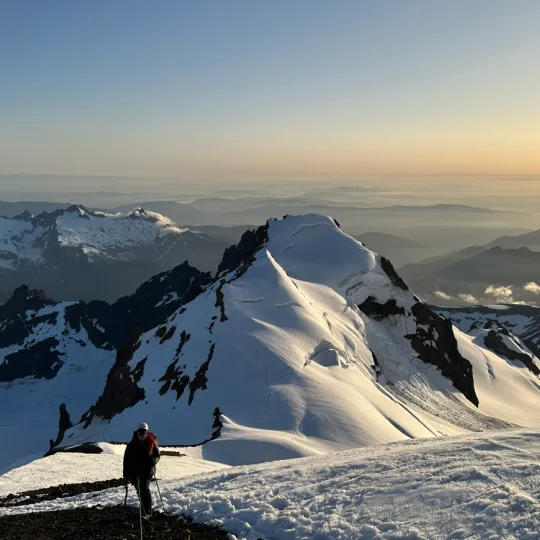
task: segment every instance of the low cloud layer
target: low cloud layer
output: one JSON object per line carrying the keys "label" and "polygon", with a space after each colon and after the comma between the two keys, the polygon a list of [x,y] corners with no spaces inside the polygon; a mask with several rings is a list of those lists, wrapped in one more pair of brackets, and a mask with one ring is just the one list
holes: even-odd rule
{"label": "low cloud layer", "polygon": [[443,292],[443,291],[438,290],[433,293],[435,296],[444,300],[448,300],[448,301],[453,299],[453,297]]}
{"label": "low cloud layer", "polygon": [[539,303],[530,295],[540,296],[540,285],[534,282],[529,282],[522,286],[506,285],[490,285],[485,288],[483,295],[477,297],[469,293],[460,293],[452,295],[440,290],[433,291],[433,295],[439,299],[458,304],[480,305],[499,304],[512,304],[536,306]]}
{"label": "low cloud layer", "polygon": [[532,293],[536,295],[540,295],[540,285],[534,282],[530,282],[524,285],[524,290]]}
{"label": "low cloud layer", "polygon": [[476,299],[473,295],[465,293],[461,293],[457,295],[459,296],[458,297],[466,303],[469,304],[478,304],[480,303],[478,299]]}
{"label": "low cloud layer", "polygon": [[491,285],[486,288],[485,293],[487,295],[494,298],[497,303],[513,303],[513,290],[512,286],[495,286]]}

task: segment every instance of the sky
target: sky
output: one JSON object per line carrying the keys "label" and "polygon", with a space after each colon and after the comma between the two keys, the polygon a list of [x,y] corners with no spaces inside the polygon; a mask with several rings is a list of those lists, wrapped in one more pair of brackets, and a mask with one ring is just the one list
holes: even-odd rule
{"label": "sky", "polygon": [[233,178],[280,180],[391,175],[539,175],[540,169],[540,4],[539,0],[459,0],[435,2],[428,0],[274,0],[270,1],[224,0],[94,0],[90,2],[67,0],[3,0],[0,4],[0,173],[98,175],[229,180]]}

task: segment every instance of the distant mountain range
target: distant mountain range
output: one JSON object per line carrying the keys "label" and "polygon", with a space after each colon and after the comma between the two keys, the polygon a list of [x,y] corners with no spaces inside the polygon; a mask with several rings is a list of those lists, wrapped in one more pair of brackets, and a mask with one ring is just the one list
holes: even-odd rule
{"label": "distant mountain range", "polygon": [[0,218],[0,301],[11,295],[13,289],[25,283],[34,288],[43,289],[59,300],[114,300],[135,290],[139,284],[157,273],[171,268],[185,261],[189,261],[203,271],[216,269],[223,252],[230,242],[185,229],[179,229],[171,220],[157,213],[141,209],[135,210],[128,214],[113,214],[91,211],[81,206],[74,205],[67,208],[33,215],[27,212],[11,218]]}
{"label": "distant mountain range", "polygon": [[468,248],[456,252],[431,258],[419,263],[408,264],[400,268],[400,272],[415,291],[429,302],[441,302],[445,305],[461,305],[465,303],[494,303],[503,302],[507,303],[520,302],[535,303],[540,300],[540,288],[537,284],[540,280],[540,252],[521,247],[514,249],[506,249],[499,246],[481,246]]}
{"label": "distant mountain range", "polygon": [[[492,247],[496,245],[513,248],[522,246],[537,250],[539,233],[530,232],[530,227],[535,224],[534,216],[471,206],[454,204],[414,205],[396,205],[373,207],[363,207],[362,194],[370,192],[372,188],[351,186],[323,189],[316,193],[309,193],[299,196],[275,197],[260,194],[254,189],[248,197],[243,190],[222,191],[216,196],[200,198],[188,203],[165,200],[126,204],[105,211],[109,214],[128,214],[140,207],[167,217],[181,227],[212,235],[225,245],[237,242],[243,230],[275,217],[315,213],[334,216],[346,231],[389,258],[399,267],[410,263],[429,262],[428,257],[446,255],[471,245]],[[50,212],[52,208],[65,209],[67,205],[60,203],[35,202],[0,203],[0,208],[8,217],[28,211],[35,216],[44,209]],[[330,199],[337,193],[343,195],[342,200]],[[416,283],[420,275],[409,274]],[[423,284],[421,288],[423,293],[429,292]],[[443,260],[440,264],[444,266],[449,264]]]}
{"label": "distant mountain range", "polygon": [[[218,197],[214,196],[196,199],[189,203],[182,203],[169,200],[144,201],[121,205],[105,210],[110,213],[128,213],[137,208],[142,207],[168,217],[180,226],[236,226],[248,224],[258,225],[276,217],[314,213],[333,216],[348,230],[354,234],[373,231],[399,235],[406,229],[410,231],[406,236],[414,238],[414,228],[485,228],[494,230],[488,242],[498,235],[524,232],[536,224],[540,227],[540,217],[516,212],[452,204],[375,206],[359,197],[353,197],[354,193],[363,193],[367,188],[351,188],[347,191],[335,191],[331,189],[300,196],[275,197],[271,196]],[[0,202],[0,215],[12,217],[26,210],[33,214],[54,209],[64,209],[68,206],[63,203],[44,203],[34,202],[6,203]],[[323,196],[341,192],[344,198],[337,200]],[[472,237],[471,242],[477,242],[481,235],[476,239]]]}
{"label": "distant mountain range", "polygon": [[497,246],[505,248],[518,248],[525,247],[535,251],[540,251],[540,229],[523,234],[512,236],[506,235],[496,239],[488,244],[488,247]]}
{"label": "distant mountain range", "polygon": [[149,201],[112,208],[112,212],[127,212],[135,207],[140,206],[165,215],[180,225],[208,225],[233,226],[247,223],[260,224],[271,218],[297,214],[316,213],[333,216],[346,226],[353,227],[363,227],[369,230],[382,230],[389,227],[410,227],[429,224],[440,225],[441,221],[450,225],[479,224],[500,226],[505,219],[510,223],[530,223],[530,215],[516,212],[496,210],[463,205],[443,204],[420,206],[397,205],[374,207],[356,200],[346,203],[305,196],[299,197],[261,197],[252,196],[238,198],[208,197],[195,200],[190,203],[179,203],[171,201]]}
{"label": "distant mountain range", "polygon": [[71,203],[52,202],[40,201],[28,201],[12,202],[0,201],[0,216],[5,217],[13,217],[27,212],[33,215],[39,214],[43,212],[50,212],[61,209],[65,209],[71,206]]}

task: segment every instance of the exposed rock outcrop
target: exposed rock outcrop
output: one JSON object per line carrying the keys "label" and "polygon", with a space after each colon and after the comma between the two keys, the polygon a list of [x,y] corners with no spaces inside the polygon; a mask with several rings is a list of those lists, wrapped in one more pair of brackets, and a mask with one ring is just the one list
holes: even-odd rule
{"label": "exposed rock outcrop", "polygon": [[198,389],[202,390],[206,390],[208,380],[206,376],[207,371],[214,354],[215,348],[215,344],[213,343],[211,344],[207,360],[202,364],[192,380],[189,384],[190,392],[188,403],[190,405],[192,404],[195,394]]}
{"label": "exposed rock outcrop", "polygon": [[408,287],[403,280],[397,273],[392,264],[387,258],[381,256],[380,261],[381,267],[386,274],[394,285],[399,288],[406,291],[410,289]]}
{"label": "exposed rock outcrop", "polygon": [[140,347],[139,334],[134,333],[132,346],[118,349],[116,361],[108,375],[103,394],[100,396],[87,419],[85,425],[88,426],[94,416],[109,420],[119,413],[128,408],[133,406],[145,398],[145,391],[137,385],[144,371],[144,365],[146,358],[137,364],[134,369],[130,369],[129,364],[136,350]]}
{"label": "exposed rock outcrop", "polygon": [[[485,346],[497,354],[513,361],[519,361],[525,365],[533,374],[540,375],[540,369],[536,364],[532,356],[516,349],[512,349],[506,345],[501,334],[492,329],[485,335],[484,340]],[[506,332],[507,337],[510,337],[508,332]]]}
{"label": "exposed rock outcrop", "polygon": [[422,361],[436,366],[444,376],[451,380],[454,386],[464,394],[474,405],[479,406],[479,401],[474,386],[472,364],[460,354],[452,324],[447,320],[431,311],[425,304],[417,303],[411,309],[417,325],[416,333],[405,336],[410,341],[412,346]]}
{"label": "exposed rock outcrop", "polygon": [[166,372],[158,381],[164,383],[159,390],[160,395],[163,395],[170,390],[175,390],[177,397],[177,401],[182,396],[185,389],[190,380],[188,376],[182,373],[186,366],[179,366],[178,362],[182,352],[182,348],[191,336],[184,331],[183,331],[180,337],[180,341],[176,351],[174,360],[167,368]]}
{"label": "exposed rock outcrop", "polygon": [[405,310],[402,306],[398,306],[396,299],[391,299],[383,304],[378,302],[374,297],[370,296],[363,303],[358,306],[361,311],[369,317],[379,321],[394,315],[405,315]]}
{"label": "exposed rock outcrop", "polygon": [[29,377],[41,379],[50,379],[54,378],[62,366],[64,362],[62,358],[64,354],[56,349],[59,343],[57,339],[51,337],[6,356],[3,363],[0,366],[0,382],[11,382],[18,379]]}
{"label": "exposed rock outcrop", "polygon": [[254,261],[254,256],[259,249],[261,249],[264,244],[268,239],[268,223],[255,230],[248,230],[242,236],[240,241],[236,246],[232,246],[226,249],[221,262],[218,267],[218,276],[236,270],[238,277],[244,273]]}

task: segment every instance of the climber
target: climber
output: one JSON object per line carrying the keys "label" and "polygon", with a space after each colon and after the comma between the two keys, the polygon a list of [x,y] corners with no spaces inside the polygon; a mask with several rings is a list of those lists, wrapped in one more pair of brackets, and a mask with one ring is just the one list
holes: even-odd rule
{"label": "climber", "polygon": [[140,423],[133,435],[133,437],[126,447],[124,455],[123,466],[123,477],[127,484],[128,482],[134,485],[139,496],[142,512],[146,516],[150,516],[152,509],[152,497],[150,491],[150,483],[154,478],[156,471],[156,465],[160,458],[160,452],[157,440],[154,434],[148,431],[148,424]]}

